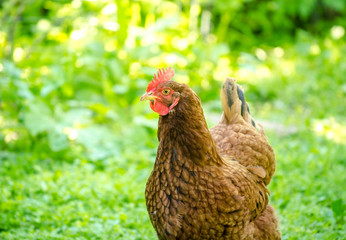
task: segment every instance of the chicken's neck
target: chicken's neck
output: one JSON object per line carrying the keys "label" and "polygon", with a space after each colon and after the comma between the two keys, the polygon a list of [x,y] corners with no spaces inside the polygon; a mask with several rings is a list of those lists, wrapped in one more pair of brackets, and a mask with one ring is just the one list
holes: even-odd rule
{"label": "chicken's neck", "polygon": [[158,156],[161,156],[162,153],[166,151],[176,152],[181,159],[177,160],[185,161],[186,159],[191,160],[198,165],[206,165],[221,164],[222,160],[218,153],[214,142],[208,129],[204,116],[200,101],[196,94],[191,90],[183,93],[179,103],[172,112],[165,116],[160,116],[158,134],[160,145],[158,151]]}

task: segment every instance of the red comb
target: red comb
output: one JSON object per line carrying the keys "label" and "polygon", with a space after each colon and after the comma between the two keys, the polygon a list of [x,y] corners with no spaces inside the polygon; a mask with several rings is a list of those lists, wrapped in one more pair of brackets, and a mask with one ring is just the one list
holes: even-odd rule
{"label": "red comb", "polygon": [[175,74],[173,69],[170,67],[165,69],[163,68],[158,70],[157,75],[154,74],[154,78],[149,84],[147,88],[147,92],[151,90],[157,86],[158,85],[164,82],[171,80],[171,79],[174,75]]}

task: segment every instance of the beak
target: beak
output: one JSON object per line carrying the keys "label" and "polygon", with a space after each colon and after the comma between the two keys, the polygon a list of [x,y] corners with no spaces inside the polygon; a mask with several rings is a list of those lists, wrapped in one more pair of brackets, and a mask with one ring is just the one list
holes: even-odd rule
{"label": "beak", "polygon": [[154,100],[159,97],[154,96],[152,92],[148,92],[143,95],[142,96],[140,100],[140,101],[149,100]]}

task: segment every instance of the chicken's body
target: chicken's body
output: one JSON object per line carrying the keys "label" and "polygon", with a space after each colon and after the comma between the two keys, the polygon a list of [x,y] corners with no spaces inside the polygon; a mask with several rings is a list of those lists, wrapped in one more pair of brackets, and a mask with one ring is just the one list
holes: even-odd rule
{"label": "chicken's body", "polygon": [[[265,178],[268,167],[263,167],[255,162],[247,164],[242,161],[242,155],[219,147],[226,143],[217,140],[221,139],[218,128],[222,124],[226,126],[229,122],[222,123],[214,128],[211,135],[207,127],[199,99],[195,93],[186,85],[177,83],[173,81],[165,81],[159,85],[160,89],[165,97],[169,91],[173,97],[161,100],[169,107],[169,111],[165,110],[161,103],[151,102],[152,110],[164,112],[159,121],[158,137],[160,142],[154,168],[147,182],[145,195],[147,207],[151,221],[160,239],[280,239],[274,237],[273,231],[277,231],[277,223],[273,210],[268,204],[268,198]],[[141,98],[157,99],[158,97],[152,97],[152,90]],[[233,148],[232,144],[226,146]]]}
{"label": "chicken's body", "polygon": [[[219,154],[227,156],[232,156],[241,164],[247,167],[251,171],[262,171],[258,167],[264,169],[264,181],[267,186],[275,172],[275,157],[274,152],[267,140],[267,138],[263,130],[260,125],[260,130],[256,130],[256,124],[251,116],[243,93],[239,86],[235,83],[235,79],[227,78],[224,83],[221,93],[221,97],[224,113],[221,120],[217,125],[210,129],[211,134],[216,144]],[[278,221],[273,208],[269,204],[262,215],[255,219],[255,231],[254,235],[256,239],[264,240],[265,239],[272,240],[281,239],[278,227]]]}

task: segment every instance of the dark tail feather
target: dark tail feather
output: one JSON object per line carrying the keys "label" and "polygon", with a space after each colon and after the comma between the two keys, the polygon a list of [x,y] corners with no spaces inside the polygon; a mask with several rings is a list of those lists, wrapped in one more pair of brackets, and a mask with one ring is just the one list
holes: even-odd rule
{"label": "dark tail feather", "polygon": [[226,78],[223,84],[223,86],[221,92],[221,99],[222,105],[224,112],[222,120],[228,123],[233,123],[238,121],[241,116],[241,105],[242,105],[241,101],[238,97],[237,90],[236,79],[234,78]]}
{"label": "dark tail feather", "polygon": [[245,121],[250,123],[251,124],[255,127],[256,127],[256,123],[254,119],[252,118],[248,104],[246,102],[243,90],[241,88],[238,84],[237,86],[237,90],[238,96],[242,103],[241,108],[241,115],[244,119]]}
{"label": "dark tail feather", "polygon": [[222,121],[226,121],[228,123],[233,123],[243,120],[249,123],[257,129],[258,127],[255,121],[251,116],[248,104],[246,102],[244,93],[240,86],[236,84],[236,78],[225,78],[221,92],[221,99],[222,105],[224,112],[223,116]]}

